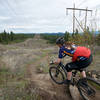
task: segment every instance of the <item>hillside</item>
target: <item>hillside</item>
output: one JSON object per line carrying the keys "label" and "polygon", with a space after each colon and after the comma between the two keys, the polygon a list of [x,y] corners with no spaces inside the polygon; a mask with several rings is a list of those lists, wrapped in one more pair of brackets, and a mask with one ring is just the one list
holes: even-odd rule
{"label": "hillside", "polygon": [[[16,100],[31,100],[34,96],[34,100],[72,100],[68,90],[68,87],[64,85],[61,85],[61,86],[54,83],[50,78],[49,73],[48,75],[49,64],[50,60],[54,59],[58,56],[57,55],[58,50],[56,46],[49,44],[47,44],[47,41],[42,39],[41,39],[39,35],[35,35],[33,39],[29,39],[24,42],[15,44],[7,45],[0,45],[0,68],[1,72],[3,68],[4,71],[2,72],[5,74],[0,74],[5,78],[0,84],[0,86],[1,90],[0,95],[4,96],[3,89],[5,86],[8,91],[6,94],[9,97],[4,97],[8,99],[5,100],[14,100],[13,98],[17,96],[15,95],[19,93],[21,93],[18,95],[19,99],[14,99]],[[26,95],[19,91],[21,87],[22,89],[22,91],[26,92],[28,91],[29,95],[32,94],[30,97],[31,97],[31,99],[22,99],[23,96]],[[4,73],[5,69],[9,69],[9,70],[6,74]],[[98,65],[100,61],[96,58],[97,65]],[[24,91],[22,87],[24,87],[27,91]],[[4,100],[3,98],[0,97],[0,100]],[[67,61],[71,60],[69,59],[71,58],[67,58]],[[99,57],[100,57],[100,55],[96,56]],[[94,66],[94,65],[95,64],[91,65]],[[4,84],[1,83],[5,82],[4,83]],[[19,89],[18,91],[16,89],[18,89]],[[13,89],[13,93],[12,91]],[[13,94],[14,92],[15,94]],[[65,62],[65,59],[64,60]],[[12,94],[14,95],[11,95]]]}

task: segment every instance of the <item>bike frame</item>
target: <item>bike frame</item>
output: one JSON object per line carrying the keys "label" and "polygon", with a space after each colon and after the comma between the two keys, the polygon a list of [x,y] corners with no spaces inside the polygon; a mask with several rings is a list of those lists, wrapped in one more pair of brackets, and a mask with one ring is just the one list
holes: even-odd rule
{"label": "bike frame", "polygon": [[61,61],[57,67],[60,69],[60,68],[63,69],[64,72],[67,79],[67,70],[66,70],[64,65]]}
{"label": "bike frame", "polygon": [[[67,80],[67,69],[66,71],[65,66],[61,61],[57,67],[60,69],[60,68],[63,69],[63,70],[65,74]],[[73,73],[72,71],[72,78],[73,82],[72,82],[74,85],[78,83],[77,82],[75,79],[77,77],[75,77],[78,71],[76,69]]]}

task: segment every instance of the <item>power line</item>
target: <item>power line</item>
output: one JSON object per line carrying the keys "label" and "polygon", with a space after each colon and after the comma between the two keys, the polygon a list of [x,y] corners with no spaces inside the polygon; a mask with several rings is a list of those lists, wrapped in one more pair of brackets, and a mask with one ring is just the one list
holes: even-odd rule
{"label": "power line", "polygon": [[[10,16],[11,15],[15,14],[13,12],[7,3],[3,0],[1,2],[0,0],[0,4],[4,7],[2,8],[5,8],[8,13],[9,11]],[[8,31],[8,27],[7,29],[6,24],[2,25],[5,30],[5,27]],[[7,14],[7,13],[6,12],[6,14]]]}
{"label": "power line", "polygon": [[[8,0],[6,0],[6,3],[11,11],[12,11],[12,15],[17,16],[16,12],[14,10]],[[11,29],[15,31],[15,29],[12,25]]]}
{"label": "power line", "polygon": [[79,7],[83,5],[86,1],[89,1],[87,0],[82,0],[77,6]]}
{"label": "power line", "polygon": [[82,29],[84,32],[84,27],[83,29],[75,15],[75,12],[76,10],[81,11],[85,11],[86,12],[85,17],[85,30],[86,32],[86,28],[87,24],[86,26],[87,22],[87,13],[90,12],[92,13],[92,10],[90,10],[87,8],[85,9],[75,8],[75,3],[73,8],[66,8],[66,11],[71,10],[73,11],[73,33],[74,35],[75,27],[75,19],[79,25]]}
{"label": "power line", "polygon": [[15,11],[12,7],[8,0],[6,0],[6,2],[8,6],[11,10],[13,13],[13,14],[17,16],[16,12]]}
{"label": "power line", "polygon": [[3,8],[7,7],[9,11],[7,11],[11,13],[9,14],[13,14],[14,13],[10,12],[11,10],[6,3],[5,4],[3,0],[2,0],[3,2],[0,1],[0,3]]}

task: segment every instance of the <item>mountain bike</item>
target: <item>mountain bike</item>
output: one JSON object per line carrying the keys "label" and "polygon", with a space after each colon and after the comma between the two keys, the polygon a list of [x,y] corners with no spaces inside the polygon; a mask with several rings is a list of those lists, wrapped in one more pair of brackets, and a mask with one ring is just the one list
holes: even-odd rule
{"label": "mountain bike", "polygon": [[[90,77],[86,77],[87,83],[85,84],[82,79],[81,77],[80,79],[80,76],[79,71],[75,70],[72,71],[71,85],[75,85],[77,87],[80,94],[83,99],[84,100],[100,100],[100,82]],[[58,63],[60,64],[56,66],[58,67],[53,66],[49,68],[49,73],[52,80],[57,84],[62,85],[60,84],[65,84],[65,80],[67,79],[67,70],[66,70],[64,65],[61,61],[61,63]],[[53,62],[49,64],[51,65],[55,64],[53,63]]]}

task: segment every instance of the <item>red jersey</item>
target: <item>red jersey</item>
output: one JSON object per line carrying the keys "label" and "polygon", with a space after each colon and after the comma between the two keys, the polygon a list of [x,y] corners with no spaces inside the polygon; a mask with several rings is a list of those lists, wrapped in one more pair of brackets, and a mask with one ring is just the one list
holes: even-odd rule
{"label": "red jersey", "polygon": [[72,60],[73,62],[77,60],[78,57],[83,57],[90,58],[88,57],[92,54],[91,53],[90,49],[86,48],[87,47],[82,47],[78,46],[75,51],[73,55]]}

